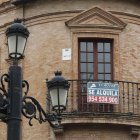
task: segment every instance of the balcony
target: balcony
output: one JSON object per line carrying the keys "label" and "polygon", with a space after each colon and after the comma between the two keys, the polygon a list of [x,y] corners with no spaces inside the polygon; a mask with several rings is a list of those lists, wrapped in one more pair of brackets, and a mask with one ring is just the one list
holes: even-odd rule
{"label": "balcony", "polygon": [[[140,118],[140,83],[133,82],[119,81],[97,81],[95,82],[112,83],[118,83],[119,87],[119,104],[98,103],[88,103],[87,100],[87,82],[89,82],[90,81],[78,80],[69,80],[70,86],[69,92],[68,95],[68,106],[67,110],[63,113],[63,117],[62,124],[67,125],[67,124],[80,123],[91,123],[100,123],[123,124],[128,125],[139,126]],[[48,96],[47,104],[49,108],[51,108],[51,104]]]}

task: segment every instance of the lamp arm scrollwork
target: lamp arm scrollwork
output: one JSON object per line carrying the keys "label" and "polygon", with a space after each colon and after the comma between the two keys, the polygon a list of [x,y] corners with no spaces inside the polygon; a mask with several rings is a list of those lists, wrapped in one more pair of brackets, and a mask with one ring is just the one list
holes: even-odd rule
{"label": "lamp arm scrollwork", "polygon": [[9,75],[7,74],[3,74],[1,77],[0,81],[1,85],[0,90],[0,110],[6,110],[7,109],[9,104],[8,97],[8,88],[5,87],[8,87],[9,77]]}
{"label": "lamp arm scrollwork", "polygon": [[3,93],[3,95],[7,97],[8,95],[8,90],[7,92],[8,88],[7,90],[5,86],[5,82],[8,83],[9,81],[9,75],[8,74],[4,74],[1,76],[0,83],[1,81],[1,85],[0,89]]}
{"label": "lamp arm scrollwork", "polygon": [[29,86],[28,82],[24,80],[23,83],[23,88],[25,89],[24,94],[25,94],[22,100],[22,105],[23,103],[22,109],[22,113],[25,117],[29,119],[29,125],[32,126],[32,119],[35,119],[39,121],[39,123],[45,122],[48,121],[52,127],[59,127],[58,124],[53,124],[52,122],[59,120],[60,116],[59,118],[56,114],[50,114],[45,112],[43,108],[42,108],[40,104],[35,98],[28,96],[27,95],[29,90]]}

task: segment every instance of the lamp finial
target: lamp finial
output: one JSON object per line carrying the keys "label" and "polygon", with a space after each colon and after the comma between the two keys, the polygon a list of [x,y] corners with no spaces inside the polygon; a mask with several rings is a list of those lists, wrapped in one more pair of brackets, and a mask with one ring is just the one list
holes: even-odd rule
{"label": "lamp finial", "polygon": [[15,18],[17,19],[14,19],[14,23],[21,23],[22,21],[23,20],[19,18]]}
{"label": "lamp finial", "polygon": [[54,71],[55,75],[56,76],[61,76],[62,74],[62,72],[57,70],[55,73]]}

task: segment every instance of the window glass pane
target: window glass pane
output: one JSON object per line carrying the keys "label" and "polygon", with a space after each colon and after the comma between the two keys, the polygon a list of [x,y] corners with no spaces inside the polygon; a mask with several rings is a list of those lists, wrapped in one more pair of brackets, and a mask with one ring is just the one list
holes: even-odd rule
{"label": "window glass pane", "polygon": [[93,52],[93,43],[92,42],[88,42],[87,45],[87,51],[89,52]]}
{"label": "window glass pane", "polygon": [[103,53],[98,53],[98,62],[103,62]]}
{"label": "window glass pane", "polygon": [[88,76],[88,80],[93,80],[93,73],[89,73]]}
{"label": "window glass pane", "polygon": [[98,74],[98,80],[104,80],[104,74]]}
{"label": "window glass pane", "polygon": [[105,80],[111,80],[111,74],[105,74]]}
{"label": "window glass pane", "polygon": [[110,53],[105,53],[105,62],[110,62],[111,61],[110,58]]}
{"label": "window glass pane", "polygon": [[80,51],[86,51],[86,42],[80,42]]}
{"label": "window glass pane", "polygon": [[81,79],[87,79],[87,74],[85,73],[81,73]]}
{"label": "window glass pane", "polygon": [[98,52],[103,52],[103,43],[97,43],[97,48]]}
{"label": "window glass pane", "polygon": [[80,68],[81,68],[81,72],[86,72],[86,63],[81,63]]}
{"label": "window glass pane", "polygon": [[82,53],[81,52],[80,57],[81,62],[86,62],[86,53]]}
{"label": "window glass pane", "polygon": [[104,71],[104,64],[98,64],[98,73],[103,73]]}
{"label": "window glass pane", "polygon": [[105,52],[110,52],[110,43],[104,43],[105,47]]}
{"label": "window glass pane", "polygon": [[111,64],[105,64],[105,73],[111,73]]}
{"label": "window glass pane", "polygon": [[88,62],[93,62],[93,53],[89,53],[87,54],[88,56],[87,55]]}
{"label": "window glass pane", "polygon": [[93,63],[88,63],[88,72],[93,72]]}

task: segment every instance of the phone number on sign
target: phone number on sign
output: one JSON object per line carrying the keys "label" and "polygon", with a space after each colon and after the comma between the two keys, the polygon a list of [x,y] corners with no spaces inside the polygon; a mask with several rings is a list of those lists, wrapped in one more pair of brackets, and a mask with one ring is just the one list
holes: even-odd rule
{"label": "phone number on sign", "polygon": [[117,96],[111,97],[107,97],[109,96],[105,97],[107,96],[87,96],[87,102],[101,103],[106,103],[115,104],[119,104],[119,101]]}

